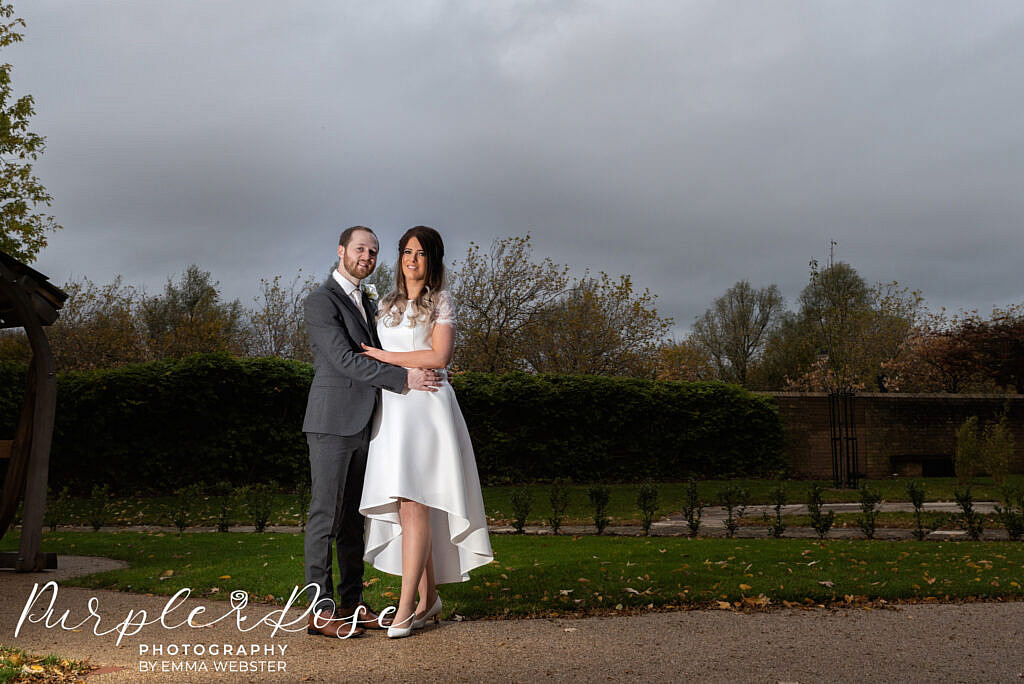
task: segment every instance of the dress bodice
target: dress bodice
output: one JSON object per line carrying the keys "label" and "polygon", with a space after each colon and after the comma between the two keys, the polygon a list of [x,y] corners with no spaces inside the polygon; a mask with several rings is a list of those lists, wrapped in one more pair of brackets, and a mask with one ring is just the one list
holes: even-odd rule
{"label": "dress bodice", "polygon": [[455,325],[454,306],[448,290],[439,292],[439,301],[431,320],[421,320],[412,324],[414,306],[411,301],[407,302],[401,321],[396,326],[387,325],[390,321],[390,316],[384,315],[377,322],[377,330],[383,350],[402,352],[428,350],[432,348],[432,331],[435,324]]}

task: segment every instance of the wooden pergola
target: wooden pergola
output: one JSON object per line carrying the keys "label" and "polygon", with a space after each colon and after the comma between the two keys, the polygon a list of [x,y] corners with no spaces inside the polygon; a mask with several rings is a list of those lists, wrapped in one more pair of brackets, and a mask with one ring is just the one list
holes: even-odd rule
{"label": "wooden pergola", "polygon": [[48,470],[56,403],[56,370],[54,360],[43,328],[57,320],[58,312],[67,298],[66,294],[48,282],[47,277],[5,253],[0,251],[0,328],[24,328],[32,351],[25,396],[13,441],[0,445],[9,447],[9,462],[0,499],[0,539],[6,534],[15,515],[20,501],[24,498],[19,552],[0,553],[0,568],[12,568],[18,571],[31,572],[56,568],[56,553],[43,553],[39,551],[46,501]]}

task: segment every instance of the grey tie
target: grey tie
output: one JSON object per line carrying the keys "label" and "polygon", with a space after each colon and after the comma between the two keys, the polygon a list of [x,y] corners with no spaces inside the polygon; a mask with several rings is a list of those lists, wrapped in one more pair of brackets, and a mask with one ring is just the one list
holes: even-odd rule
{"label": "grey tie", "polygon": [[364,320],[367,320],[365,310],[362,303],[362,290],[358,287],[351,292],[350,296],[357,308],[360,312]]}

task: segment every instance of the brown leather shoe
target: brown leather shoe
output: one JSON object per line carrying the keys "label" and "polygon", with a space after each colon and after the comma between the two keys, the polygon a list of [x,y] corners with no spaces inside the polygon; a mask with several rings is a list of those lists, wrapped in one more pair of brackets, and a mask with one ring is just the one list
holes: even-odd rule
{"label": "brown leather shoe", "polygon": [[384,618],[382,622],[379,616],[366,604],[362,602],[348,607],[338,607],[335,613],[335,617],[344,621],[350,625],[352,616],[358,609],[359,613],[358,618],[360,627],[368,629],[385,629],[391,625],[391,618]]}
{"label": "brown leather shoe", "polygon": [[337,619],[331,611],[323,610],[318,613],[311,613],[308,619],[307,634],[326,636],[336,638],[347,638],[356,637],[365,633],[365,629],[361,626],[352,627],[351,621],[344,621]]}

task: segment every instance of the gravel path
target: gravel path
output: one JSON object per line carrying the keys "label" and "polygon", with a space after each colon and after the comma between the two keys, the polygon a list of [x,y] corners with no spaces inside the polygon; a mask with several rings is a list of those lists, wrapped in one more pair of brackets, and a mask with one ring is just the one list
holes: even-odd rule
{"label": "gravel path", "polygon": [[[464,681],[497,680],[656,681],[755,682],[1020,681],[1024,675],[1024,602],[947,605],[908,605],[886,610],[777,610],[749,615],[727,611],[697,611],[576,619],[490,620],[440,623],[403,640],[389,640],[379,631],[351,641],[309,637],[303,631],[272,636],[266,624],[244,634],[228,619],[210,628],[168,630],[155,623],[117,644],[117,635],[95,636],[91,621],[75,632],[26,622],[16,639],[13,632],[34,584],[122,566],[115,560],[61,556],[58,571],[37,575],[0,572],[0,642],[38,653],[57,653],[104,666],[89,682],[313,682],[408,680]],[[87,601],[96,596],[102,631],[124,619],[129,611],[146,610],[150,618],[158,616],[168,598],[60,587],[54,610],[54,622],[68,609],[70,626],[88,617]],[[172,644],[183,647],[256,644],[274,651],[274,655],[192,656],[166,654]],[[207,607],[205,618],[218,617],[228,611],[228,603],[188,599],[167,622],[180,621],[193,607]],[[233,663],[237,671],[252,660],[262,671],[216,673],[215,665]],[[253,622],[279,608],[256,604],[243,612]],[[141,647],[163,646],[164,656],[139,655]],[[209,668],[189,673],[172,669],[189,665]],[[171,671],[144,672],[146,661]],[[49,601],[48,594],[34,613],[38,616]]]}

